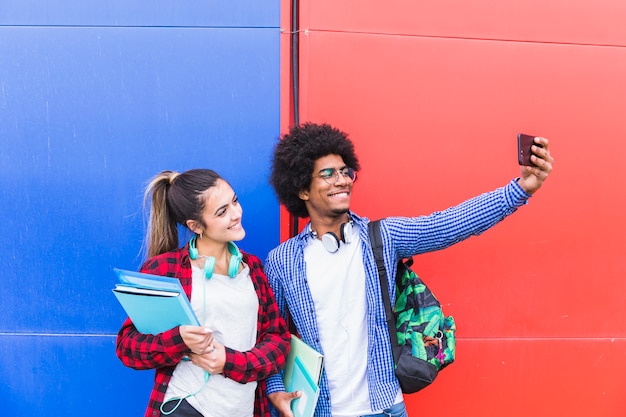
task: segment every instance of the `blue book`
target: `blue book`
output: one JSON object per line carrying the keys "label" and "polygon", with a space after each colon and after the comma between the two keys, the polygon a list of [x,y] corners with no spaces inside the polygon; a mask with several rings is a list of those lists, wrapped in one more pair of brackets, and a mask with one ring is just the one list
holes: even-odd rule
{"label": "blue book", "polygon": [[313,349],[296,336],[292,334],[290,353],[287,359],[283,379],[285,388],[288,392],[301,391],[301,397],[292,401],[291,406],[292,411],[295,417],[313,417],[319,394],[319,384],[323,368],[323,355]]}
{"label": "blue book", "polygon": [[112,291],[139,332],[146,334],[158,334],[181,325],[200,325],[187,297],[178,279],[124,270],[115,268],[114,270],[120,282]]}

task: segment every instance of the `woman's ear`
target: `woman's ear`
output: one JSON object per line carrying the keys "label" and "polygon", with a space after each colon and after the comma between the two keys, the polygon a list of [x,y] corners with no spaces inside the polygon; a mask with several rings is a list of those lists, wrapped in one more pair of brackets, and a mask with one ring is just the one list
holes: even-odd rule
{"label": "woman's ear", "polygon": [[202,230],[200,223],[195,220],[187,220],[185,223],[188,228],[193,232],[197,234],[199,234],[203,232],[203,228]]}

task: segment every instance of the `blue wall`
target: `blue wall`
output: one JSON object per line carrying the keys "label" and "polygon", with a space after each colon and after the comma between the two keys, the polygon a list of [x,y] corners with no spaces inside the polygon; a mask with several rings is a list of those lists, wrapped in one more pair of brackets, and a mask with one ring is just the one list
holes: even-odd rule
{"label": "blue wall", "polygon": [[116,281],[111,268],[137,269],[142,260],[140,250],[143,235],[142,192],[148,178],[164,169],[214,168],[230,181],[242,200],[247,237],[240,247],[262,257],[279,241],[278,206],[267,180],[272,146],[279,135],[279,2],[266,0],[242,1],[55,0],[4,0],[0,5],[0,261],[4,284],[0,294],[0,392],[4,415],[93,416],[142,416],[151,386],[153,371],[133,371],[122,366],[114,352],[115,335],[125,315],[110,291]]}

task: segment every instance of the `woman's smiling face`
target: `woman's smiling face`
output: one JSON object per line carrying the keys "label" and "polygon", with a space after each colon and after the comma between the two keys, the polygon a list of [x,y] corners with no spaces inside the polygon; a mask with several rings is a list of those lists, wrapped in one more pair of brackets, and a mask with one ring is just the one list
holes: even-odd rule
{"label": "woman's smiling face", "polygon": [[216,185],[205,192],[205,206],[201,216],[205,226],[204,236],[218,242],[241,241],[245,236],[245,231],[242,226],[241,222],[243,209],[240,204],[237,196],[229,184],[225,181],[221,179],[216,182]]}

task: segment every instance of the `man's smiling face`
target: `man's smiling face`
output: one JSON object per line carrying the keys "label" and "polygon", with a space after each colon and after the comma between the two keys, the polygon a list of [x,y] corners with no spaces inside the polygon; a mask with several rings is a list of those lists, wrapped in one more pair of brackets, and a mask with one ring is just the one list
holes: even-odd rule
{"label": "man's smiling face", "polygon": [[[310,188],[309,190],[304,190],[300,192],[300,197],[306,202],[310,217],[319,219],[326,218],[335,218],[348,212],[350,208],[350,201],[352,189],[354,182],[350,178],[336,172],[347,167],[340,155],[330,154],[315,161]],[[320,176],[321,172],[326,169],[330,169],[334,170],[334,176],[330,179],[326,180]]]}

